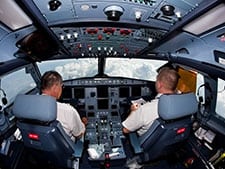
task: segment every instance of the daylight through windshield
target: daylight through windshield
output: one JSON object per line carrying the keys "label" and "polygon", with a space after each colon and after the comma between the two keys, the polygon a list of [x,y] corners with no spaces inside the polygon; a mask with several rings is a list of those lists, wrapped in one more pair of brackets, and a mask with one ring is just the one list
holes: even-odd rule
{"label": "daylight through windshield", "polygon": [[[166,61],[154,60],[133,59],[119,58],[107,58],[106,61],[105,69],[105,73],[109,76],[113,76],[126,77],[146,80],[150,80],[154,81],[156,76],[156,70],[161,66],[166,63]],[[98,70],[97,65],[98,60],[95,58],[91,58],[89,59],[78,59],[74,60],[70,59],[71,60],[46,61],[38,64],[39,67],[42,74],[46,71],[49,70],[55,70],[59,72],[63,77],[63,80],[65,80],[83,77],[92,77],[97,74]]]}

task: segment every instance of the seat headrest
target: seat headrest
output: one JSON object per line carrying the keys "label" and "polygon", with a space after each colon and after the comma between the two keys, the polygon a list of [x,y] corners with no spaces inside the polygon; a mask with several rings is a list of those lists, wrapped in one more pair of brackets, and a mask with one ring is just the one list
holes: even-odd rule
{"label": "seat headrest", "polygon": [[158,111],[159,117],[160,117],[165,120],[170,120],[179,118],[193,114],[197,112],[198,108],[198,103],[196,97],[194,93],[188,93],[184,94],[180,94],[166,95],[162,95],[159,99],[158,107]]}
{"label": "seat headrest", "polygon": [[57,108],[56,99],[50,96],[44,95],[18,95],[14,101],[13,110],[14,115],[19,119],[23,119],[36,120],[44,122],[48,122],[52,121],[56,119],[57,112]]}

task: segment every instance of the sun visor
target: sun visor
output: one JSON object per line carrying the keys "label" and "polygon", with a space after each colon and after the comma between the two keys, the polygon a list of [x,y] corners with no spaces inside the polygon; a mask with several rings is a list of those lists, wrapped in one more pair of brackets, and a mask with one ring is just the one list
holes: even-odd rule
{"label": "sun visor", "polygon": [[37,31],[30,34],[18,42],[17,42],[16,46],[20,49],[13,55],[16,56],[18,58],[22,58],[31,61],[40,61],[44,60],[57,53],[58,52],[58,48],[55,42],[46,34],[43,32]]}

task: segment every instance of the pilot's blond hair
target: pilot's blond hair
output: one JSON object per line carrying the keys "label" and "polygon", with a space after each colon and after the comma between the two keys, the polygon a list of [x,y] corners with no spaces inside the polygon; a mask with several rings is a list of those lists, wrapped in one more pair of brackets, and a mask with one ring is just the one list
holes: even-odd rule
{"label": "pilot's blond hair", "polygon": [[41,78],[41,90],[49,89],[50,88],[55,84],[61,84],[62,82],[62,78],[60,74],[58,72],[54,71],[48,71],[46,72],[45,72]]}
{"label": "pilot's blond hair", "polygon": [[180,77],[177,71],[171,68],[165,67],[161,69],[160,69],[159,73],[157,77],[157,80],[163,83],[165,88],[168,90],[175,91],[177,87],[178,82]]}

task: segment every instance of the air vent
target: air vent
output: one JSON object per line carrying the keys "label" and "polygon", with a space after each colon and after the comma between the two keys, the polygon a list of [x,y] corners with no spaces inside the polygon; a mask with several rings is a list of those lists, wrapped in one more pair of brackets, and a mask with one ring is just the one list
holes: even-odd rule
{"label": "air vent", "polygon": [[190,54],[188,50],[186,48],[182,48],[178,50],[177,49],[176,53],[181,54]]}
{"label": "air vent", "polygon": [[141,5],[139,4],[141,4],[149,6],[153,6],[157,3],[156,0],[123,0],[125,1],[137,4]]}

